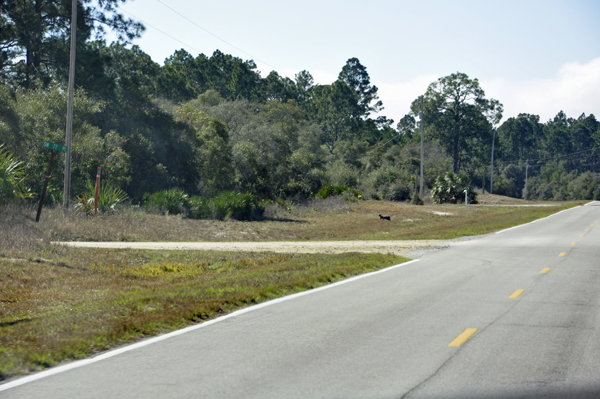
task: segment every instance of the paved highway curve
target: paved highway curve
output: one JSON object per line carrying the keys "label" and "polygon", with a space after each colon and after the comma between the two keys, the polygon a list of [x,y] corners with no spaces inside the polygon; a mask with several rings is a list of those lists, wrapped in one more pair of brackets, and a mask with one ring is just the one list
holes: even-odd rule
{"label": "paved highway curve", "polygon": [[600,202],[594,202],[529,224],[460,242],[446,249],[425,255],[422,259],[345,283],[255,307],[153,343],[118,352],[88,364],[38,379],[12,381],[0,386],[0,398],[374,398],[599,398],[600,390]]}

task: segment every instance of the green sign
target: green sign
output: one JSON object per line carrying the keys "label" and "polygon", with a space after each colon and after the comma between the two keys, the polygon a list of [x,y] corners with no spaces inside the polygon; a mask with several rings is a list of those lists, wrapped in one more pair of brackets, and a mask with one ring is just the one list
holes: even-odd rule
{"label": "green sign", "polygon": [[64,146],[59,144],[51,143],[53,142],[44,141],[43,144],[43,148],[59,151],[65,153],[67,152],[67,146]]}

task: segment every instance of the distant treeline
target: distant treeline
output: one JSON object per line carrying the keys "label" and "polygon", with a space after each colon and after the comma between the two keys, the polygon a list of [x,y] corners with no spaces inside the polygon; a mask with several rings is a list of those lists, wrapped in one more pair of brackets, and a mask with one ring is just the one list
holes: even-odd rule
{"label": "distant treeline", "polygon": [[[332,85],[316,85],[309,71],[299,71],[293,80],[273,72],[262,78],[255,63],[216,51],[210,57],[202,54],[195,57],[183,50],[178,50],[160,66],[138,47],[92,40],[93,24],[84,17],[78,42],[72,157],[72,197],[82,194],[94,179],[97,167],[102,167],[102,178],[123,189],[136,204],[144,195],[178,187],[191,196],[214,198],[220,193],[234,191],[252,194],[256,199],[308,198],[325,186],[348,186],[363,193],[362,198],[406,200],[415,195],[420,158],[418,115],[422,102],[425,125],[425,187],[430,190],[437,177],[448,171],[464,172],[475,186],[489,188],[491,153],[494,140],[494,193],[533,199],[598,199],[600,183],[600,127],[594,115],[569,118],[562,112],[548,122],[540,122],[538,115],[520,114],[501,123],[502,103],[486,97],[478,81],[458,72],[432,82],[422,99],[415,99],[410,112],[397,123],[381,115],[383,107],[365,66],[356,58],[349,58]],[[41,19],[45,36],[26,35],[27,29],[13,19],[19,5],[9,1],[0,6],[5,28],[0,35],[0,145],[23,163],[24,184],[39,195],[50,153],[42,148],[43,140],[64,144],[67,106],[68,25],[52,24],[34,10],[26,11]],[[61,202],[64,156],[56,160],[48,192],[48,202]],[[130,21],[106,20],[108,26],[125,36],[137,36],[143,28]],[[99,10],[80,3],[81,13],[97,19],[106,14],[107,6],[119,4],[119,0],[109,1]],[[64,21],[69,11],[68,1],[48,1],[57,7],[54,21]]]}

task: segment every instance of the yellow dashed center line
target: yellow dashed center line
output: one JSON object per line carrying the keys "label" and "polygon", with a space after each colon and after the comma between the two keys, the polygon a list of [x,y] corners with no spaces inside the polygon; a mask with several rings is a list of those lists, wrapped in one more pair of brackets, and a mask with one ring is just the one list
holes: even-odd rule
{"label": "yellow dashed center line", "polygon": [[582,238],[583,236],[584,235],[579,235],[579,238]]}
{"label": "yellow dashed center line", "polygon": [[574,246],[576,245],[576,242],[572,242],[571,245]]}
{"label": "yellow dashed center line", "polygon": [[540,273],[546,273],[550,271],[552,269],[550,268],[545,268],[541,270]]}
{"label": "yellow dashed center line", "polygon": [[589,232],[590,230],[589,229],[585,229],[584,231]]}
{"label": "yellow dashed center line", "polygon": [[562,257],[564,257],[566,254],[566,252],[562,252],[557,256]]}
{"label": "yellow dashed center line", "polygon": [[478,329],[474,328],[467,328],[465,331],[458,336],[447,346],[452,347],[459,347],[465,343],[468,339],[478,331]]}
{"label": "yellow dashed center line", "polygon": [[520,289],[518,290],[517,290],[512,294],[508,297],[511,299],[515,299],[522,295],[525,290],[524,289]]}

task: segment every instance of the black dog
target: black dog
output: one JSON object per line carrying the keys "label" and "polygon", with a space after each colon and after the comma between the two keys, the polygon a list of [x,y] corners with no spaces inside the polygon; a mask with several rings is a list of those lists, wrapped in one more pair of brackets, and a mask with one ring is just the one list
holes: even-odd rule
{"label": "black dog", "polygon": [[380,219],[391,221],[391,217],[388,215],[383,215],[379,214]]}

